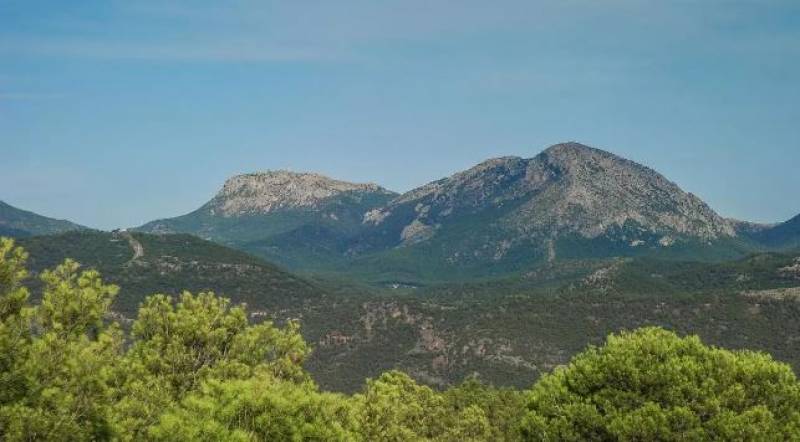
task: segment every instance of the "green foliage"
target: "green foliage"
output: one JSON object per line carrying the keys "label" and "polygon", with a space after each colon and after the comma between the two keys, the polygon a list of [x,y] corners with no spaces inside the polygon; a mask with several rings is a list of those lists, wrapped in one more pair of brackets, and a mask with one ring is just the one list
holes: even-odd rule
{"label": "green foliage", "polygon": [[78,273],[80,264],[68,259],[54,270],[42,272],[41,279],[44,283],[43,297],[38,310],[39,320],[43,329],[57,333],[64,339],[96,331],[102,328],[102,321],[119,289],[115,286],[104,284],[98,272],[93,270]]}
{"label": "green foliage", "polygon": [[397,441],[416,441],[428,439],[443,432],[443,423],[436,412],[444,406],[443,398],[428,387],[419,385],[407,375],[401,372],[393,371],[381,375],[378,379],[368,381],[364,392],[356,397],[356,401],[359,405],[359,415],[361,431],[366,440]]}
{"label": "green foliage", "polygon": [[0,297],[0,320],[19,315],[28,298],[28,290],[22,285],[22,281],[29,275],[25,266],[28,256],[26,252],[20,247],[16,247],[13,240],[6,238],[0,238]]}
{"label": "green foliage", "polygon": [[69,261],[42,276],[45,286],[42,304],[33,308],[23,303],[27,295],[18,285],[25,273],[22,267],[25,254],[4,239],[0,248],[0,273],[3,279],[1,298],[5,310],[0,327],[0,345],[2,349],[0,409],[0,434],[4,440],[79,440],[108,439],[114,432],[110,417],[112,391],[110,383],[122,350],[123,336],[115,326],[107,327],[101,322],[116,291],[116,287],[103,284],[96,271],[78,273],[78,265]]}
{"label": "green foliage", "polygon": [[96,270],[83,270],[71,259],[41,274],[39,305],[28,304],[26,253],[9,240],[0,239],[0,440],[81,440],[382,441],[646,440],[800,440],[800,384],[789,367],[764,354],[747,351],[733,352],[703,345],[697,337],[683,338],[656,327],[610,336],[604,347],[592,347],[575,357],[569,365],[541,378],[530,390],[496,389],[471,378],[442,392],[420,384],[400,371],[390,371],[368,381],[360,392],[351,396],[321,391],[302,367],[310,351],[294,321],[279,328],[269,322],[251,325],[244,308],[210,292],[146,297],[126,337],[109,310],[119,289],[104,282]]}
{"label": "green foliage", "polygon": [[22,286],[22,281],[28,276],[25,266],[27,255],[21,248],[15,246],[12,240],[0,237],[0,404],[10,403],[24,397],[27,391],[25,379],[23,373],[17,369],[19,363],[27,357],[30,339],[30,330],[27,326],[30,315],[30,309],[26,305],[29,295],[27,289]]}
{"label": "green foliage", "polygon": [[525,396],[521,391],[508,388],[496,389],[481,382],[474,377],[470,377],[461,384],[447,390],[443,393],[445,402],[448,409],[452,411],[448,414],[457,416],[454,423],[449,426],[449,438],[453,440],[517,440],[519,423],[522,416],[521,410],[526,407]]}
{"label": "green foliage", "polygon": [[88,228],[67,221],[54,219],[39,215],[35,213],[17,208],[0,201],[0,236],[5,235],[17,238],[27,237],[33,235],[43,235],[75,230],[84,230]]}
{"label": "green foliage", "polygon": [[142,306],[132,328],[133,345],[129,355],[142,364],[149,374],[162,379],[174,398],[178,398],[195,389],[207,378],[241,379],[252,376],[255,368],[266,369],[277,378],[299,381],[307,377],[300,367],[308,352],[308,348],[299,333],[297,323],[291,323],[284,329],[278,329],[268,322],[250,326],[244,308],[230,306],[230,301],[216,296],[212,293],[202,293],[196,296],[185,291],[176,305],[169,296],[157,295],[149,297]]}
{"label": "green foliage", "polygon": [[361,436],[368,441],[456,441],[517,440],[519,421],[525,406],[524,397],[521,392],[507,389],[500,390],[487,386],[472,378],[458,386],[439,392],[418,384],[406,374],[398,371],[390,371],[373,380],[368,380],[363,392],[353,396]]}
{"label": "green foliage", "polygon": [[249,379],[224,381],[214,380],[204,383],[200,390],[186,397],[180,404],[161,416],[159,423],[150,430],[149,437],[154,440],[171,441],[186,440],[209,441],[229,440],[294,441],[312,440],[345,441],[358,439],[352,409],[346,397],[330,393],[320,393],[313,384],[307,382],[297,383],[278,379],[267,373],[261,373]]}
{"label": "green foliage", "polygon": [[[325,291],[315,285],[248,254],[188,235],[153,235],[137,233],[131,234],[144,247],[144,256],[132,261],[133,253],[127,239],[122,235],[103,232],[82,231],[50,236],[27,238],[19,242],[31,253],[30,268],[36,273],[58,265],[68,258],[74,259],[103,274],[111,282],[120,286],[121,290],[112,307],[114,311],[132,318],[137,314],[138,306],[147,296],[156,293],[178,296],[184,290],[195,292],[223,292],[240,303],[246,303],[251,310],[272,309],[301,304],[306,300],[319,297]],[[31,289],[40,285],[31,280]]]}
{"label": "green foliage", "polygon": [[767,355],[747,351],[733,352],[703,345],[697,337],[681,338],[671,332],[656,328],[647,328],[611,336],[603,348],[591,348],[575,357],[568,366],[543,377],[529,393],[528,412],[521,427],[526,440],[785,440],[800,437],[800,384],[788,366],[774,361]]}

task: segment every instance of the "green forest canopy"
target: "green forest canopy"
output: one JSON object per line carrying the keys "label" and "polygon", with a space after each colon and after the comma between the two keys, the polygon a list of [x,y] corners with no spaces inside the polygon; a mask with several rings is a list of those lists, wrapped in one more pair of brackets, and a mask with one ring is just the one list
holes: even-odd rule
{"label": "green forest canopy", "polygon": [[250,324],[244,309],[213,293],[183,294],[177,299],[156,294],[144,301],[126,337],[109,309],[118,288],[104,283],[97,271],[83,270],[71,259],[42,274],[41,304],[31,306],[25,286],[27,254],[9,239],[0,239],[0,440],[78,440],[337,441],[630,440],[800,440],[800,384],[790,368],[765,354],[708,347],[692,336],[683,338],[660,328],[646,328],[610,336],[603,347],[591,347],[525,391],[492,388],[473,379],[441,392],[419,384],[402,372],[392,371],[367,381],[361,392],[351,396],[321,391],[302,367],[310,351],[293,321],[280,328],[270,323]]}

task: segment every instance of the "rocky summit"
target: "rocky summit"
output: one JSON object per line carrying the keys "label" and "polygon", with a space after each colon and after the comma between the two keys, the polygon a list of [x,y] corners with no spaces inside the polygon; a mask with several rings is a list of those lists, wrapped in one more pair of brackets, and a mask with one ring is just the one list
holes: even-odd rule
{"label": "rocky summit", "polygon": [[653,170],[605,151],[574,143],[554,145],[532,159],[505,157],[488,160],[468,170],[411,191],[393,200],[389,205],[365,214],[364,223],[371,226],[394,225],[396,242],[403,243],[431,240],[442,230],[464,218],[488,211],[495,211],[496,215],[483,219],[505,233],[505,244],[527,238],[554,239],[564,235],[574,235],[588,239],[623,232],[630,245],[636,246],[654,237],[662,245],[671,244],[679,237],[709,240],[737,236],[733,223],[721,217],[697,197],[682,190],[675,184]]}
{"label": "rocky summit", "polygon": [[264,214],[283,209],[306,208],[319,208],[326,200],[346,192],[359,193],[390,193],[376,184],[359,184],[336,180],[314,173],[299,173],[288,171],[270,171],[235,176],[227,180],[222,189],[208,205],[212,213],[228,217],[258,214]]}
{"label": "rocky summit", "polygon": [[220,191],[208,202],[193,212],[179,217],[157,220],[141,226],[138,230],[153,233],[188,233],[228,244],[242,245],[250,242],[267,240],[276,235],[284,235],[304,237],[308,230],[324,230],[330,237],[347,237],[359,228],[365,212],[383,205],[397,195],[375,184],[359,184],[336,180],[314,173],[299,173],[287,171],[269,171],[235,176],[227,180]]}

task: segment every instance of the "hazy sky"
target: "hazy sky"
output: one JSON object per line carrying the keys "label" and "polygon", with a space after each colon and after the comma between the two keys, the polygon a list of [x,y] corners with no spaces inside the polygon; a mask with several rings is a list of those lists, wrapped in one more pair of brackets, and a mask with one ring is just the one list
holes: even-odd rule
{"label": "hazy sky", "polygon": [[401,192],[495,156],[513,155],[532,157],[550,144],[571,139],[602,148],[648,165],[704,199],[722,215],[758,221],[779,221],[800,213],[800,1],[634,1],[563,0],[543,1],[375,1],[195,1],[135,0],[74,1],[0,0],[0,200],[37,212],[101,228],[137,225],[152,219],[186,213],[209,199],[230,174],[280,168],[322,173],[347,180],[376,182]]}

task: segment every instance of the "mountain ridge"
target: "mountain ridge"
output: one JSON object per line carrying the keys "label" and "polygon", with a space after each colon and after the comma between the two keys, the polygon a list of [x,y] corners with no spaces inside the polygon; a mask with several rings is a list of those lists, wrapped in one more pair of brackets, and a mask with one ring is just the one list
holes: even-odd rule
{"label": "mountain ridge", "polygon": [[239,248],[288,267],[295,271],[318,271],[368,273],[373,281],[421,281],[425,279],[469,278],[526,271],[561,258],[572,259],[621,256],[662,255],[682,259],[695,254],[703,259],[733,259],[762,248],[752,237],[758,226],[723,218],[697,196],[687,192],[655,170],[612,153],[575,142],[555,144],[531,158],[508,156],[488,159],[472,167],[398,195],[374,184],[354,184],[310,173],[275,171],[233,176],[210,201],[192,213],[179,217],[149,223],[137,229],[154,233],[191,233]]}
{"label": "mountain ridge", "polygon": [[581,258],[638,255],[652,253],[688,255],[698,248],[716,249],[723,258],[741,257],[739,239],[732,223],[720,216],[693,194],[686,192],[654,170],[608,152],[576,143],[564,143],[550,147],[532,158],[503,157],[487,160],[469,169],[412,190],[392,200],[385,206],[367,213],[364,220],[367,229],[355,247],[356,255],[380,254],[373,261],[386,257],[394,261],[376,265],[386,268],[404,261],[423,260],[445,272],[454,267],[471,268],[473,273],[497,273],[523,271],[562,257]]}
{"label": "mountain ridge", "polygon": [[361,220],[363,213],[392,199],[396,194],[375,184],[352,183],[333,179],[320,174],[293,172],[281,170],[237,175],[228,179],[216,195],[195,211],[178,217],[156,220],[133,229],[150,233],[189,233],[230,245],[242,244],[293,231],[309,224],[325,226],[344,236],[350,235]]}
{"label": "mountain ridge", "polygon": [[211,200],[212,210],[221,212],[223,216],[239,216],[256,213],[264,214],[277,210],[303,207],[314,208],[319,206],[324,200],[348,192],[381,193],[390,194],[394,193],[372,183],[355,183],[333,179],[317,173],[309,172],[302,173],[285,170],[270,170],[262,172],[237,175],[226,180],[220,192]]}
{"label": "mountain ridge", "polygon": [[88,228],[67,220],[51,218],[29,211],[15,207],[0,200],[0,236],[22,237],[60,233],[75,230],[87,230]]}
{"label": "mountain ridge", "polygon": [[757,241],[761,244],[768,247],[773,248],[783,249],[800,248],[800,214],[782,223],[771,225],[757,231],[751,233],[750,237]]}

